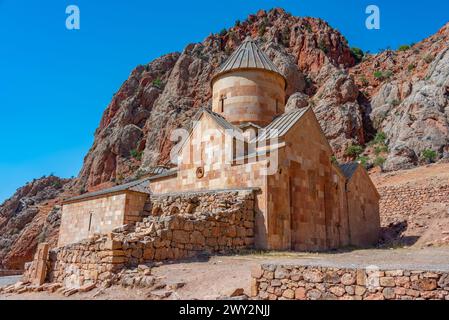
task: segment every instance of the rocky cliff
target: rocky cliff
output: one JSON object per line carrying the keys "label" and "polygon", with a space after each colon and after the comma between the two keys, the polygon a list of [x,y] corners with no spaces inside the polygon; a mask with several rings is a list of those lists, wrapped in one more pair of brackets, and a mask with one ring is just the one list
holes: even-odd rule
{"label": "rocky cliff", "polygon": [[[385,135],[388,148],[387,160],[384,166],[384,170],[391,171],[412,167],[421,164],[427,160],[435,160],[449,157],[449,24],[446,24],[439,32],[419,43],[401,47],[398,51],[387,50],[379,54],[366,56],[363,62],[350,70],[360,90],[361,94],[359,101],[363,101],[364,108],[375,131],[382,131]],[[425,150],[432,150],[435,154],[425,157]]]}
{"label": "rocky cliff", "polygon": [[[170,133],[175,128],[188,126],[198,107],[209,106],[211,97],[210,79],[216,70],[247,36],[252,36],[285,75],[289,85],[287,89],[288,98],[287,109],[312,106],[339,160],[360,156],[365,161],[375,163],[375,158],[384,157],[387,162],[381,161],[385,170],[398,170],[423,163],[423,153],[426,149],[435,151],[434,161],[449,154],[449,119],[448,103],[449,93],[449,53],[448,48],[449,26],[445,26],[434,36],[410,47],[402,47],[400,51],[387,50],[377,55],[359,55],[348,47],[347,39],[321,19],[295,17],[280,9],[274,9],[268,12],[261,11],[243,21],[238,21],[234,27],[211,35],[201,43],[189,44],[183,52],[166,55],[144,66],[138,66],[117,93],[105,112],[95,136],[95,142],[87,156],[79,177],[82,188],[88,190],[100,188],[111,182],[120,182],[127,177],[141,173],[156,165],[169,164],[169,153],[171,149]],[[379,131],[385,136],[381,152],[376,152],[367,145]],[[348,152],[351,146],[361,146],[362,152]]]}
{"label": "rocky cliff", "polygon": [[[199,107],[210,105],[211,91],[209,81],[216,70],[247,36],[253,37],[288,79],[288,110],[309,106],[313,108],[339,160],[358,159],[368,165],[377,164],[388,170],[406,168],[449,156],[449,52],[448,48],[449,24],[431,37],[410,47],[404,47],[399,51],[387,50],[374,56],[350,49],[344,36],[320,19],[295,17],[281,9],[274,9],[268,12],[262,11],[250,16],[244,21],[237,21],[234,27],[209,36],[202,42],[188,45],[182,52],[165,55],[147,64],[136,67],[115,95],[103,115],[95,135],[95,140],[85,159],[79,177],[75,181],[57,180],[65,185],[60,189],[51,187],[54,177],[38,180],[21,189],[0,207],[0,259],[6,267],[21,267],[31,254],[40,237],[55,242],[60,200],[63,196],[99,189],[135,178],[156,165],[169,165],[169,155],[172,145],[169,137],[173,128],[190,126],[191,119]],[[424,158],[423,153],[433,150],[429,157]],[[34,205],[21,205],[31,199]],[[41,190],[36,193],[26,190]]]}
{"label": "rocky cliff", "polygon": [[63,196],[67,196],[72,185],[71,180],[63,179],[54,176],[50,176],[35,180],[17,190],[14,195],[0,206],[0,269],[4,268],[11,269],[22,269],[24,262],[32,260],[37,244],[41,242],[48,241],[53,244],[56,244],[61,212],[61,201]]}
{"label": "rocky cliff", "polygon": [[230,29],[211,35],[201,43],[187,45],[183,52],[166,55],[144,66],[138,66],[115,96],[105,112],[95,136],[94,145],[86,157],[84,165],[79,177],[81,186],[89,191],[112,181],[121,181],[131,174],[148,170],[152,166],[169,163],[169,153],[171,149],[170,133],[175,128],[188,126],[198,108],[210,105],[211,96],[210,79],[217,69],[247,36],[252,36],[285,75],[288,81],[289,109],[312,104],[337,154],[343,156],[345,149],[352,144],[364,144],[366,135],[363,125],[363,108],[358,102],[359,90],[347,70],[356,63],[344,37],[325,22],[319,19],[294,17],[279,8],[269,12],[261,11],[240,22]]}

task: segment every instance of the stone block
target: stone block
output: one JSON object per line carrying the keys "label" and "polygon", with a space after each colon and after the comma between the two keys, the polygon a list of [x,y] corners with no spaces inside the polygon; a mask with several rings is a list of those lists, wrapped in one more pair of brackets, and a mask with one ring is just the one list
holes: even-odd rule
{"label": "stone block", "polygon": [[437,287],[437,283],[435,279],[423,278],[425,279],[419,279],[415,281],[412,282],[412,288],[416,290],[423,291],[431,291],[436,289]]}
{"label": "stone block", "polygon": [[296,289],[295,290],[295,299],[298,300],[305,300],[306,298],[306,289],[304,288],[300,287]]}
{"label": "stone block", "polygon": [[282,294],[282,298],[283,297],[287,299],[294,299],[295,297],[295,291],[294,291],[290,289],[286,289]]}
{"label": "stone block", "polygon": [[323,282],[324,276],[322,272],[318,270],[307,270],[303,272],[303,276],[304,280],[313,283],[319,283]]}
{"label": "stone block", "polygon": [[364,269],[358,269],[356,273],[356,281],[357,285],[361,286],[365,286],[367,282],[367,277],[366,273]]}
{"label": "stone block", "polygon": [[395,297],[396,296],[395,291],[393,288],[387,287],[389,288],[384,288],[382,292],[383,295],[385,299],[389,300],[393,300]]}
{"label": "stone block", "polygon": [[341,278],[341,282],[342,284],[347,286],[355,284],[357,280],[355,275],[354,275],[350,273],[345,273]]}
{"label": "stone block", "polygon": [[379,282],[381,287],[395,287],[395,281],[394,277],[381,277]]}
{"label": "stone block", "polygon": [[263,271],[261,267],[259,266],[255,266],[251,268],[251,277],[256,278],[254,279],[258,279],[262,278],[263,274]]}

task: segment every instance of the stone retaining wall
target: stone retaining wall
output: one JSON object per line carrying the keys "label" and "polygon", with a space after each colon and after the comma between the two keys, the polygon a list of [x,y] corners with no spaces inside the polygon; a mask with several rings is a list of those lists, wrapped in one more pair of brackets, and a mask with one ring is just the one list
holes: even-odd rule
{"label": "stone retaining wall", "polygon": [[153,216],[146,218],[141,222],[130,228],[119,228],[107,235],[98,235],[87,240],[51,251],[49,255],[47,279],[52,282],[62,283],[66,287],[78,287],[91,283],[98,283],[109,284],[117,280],[116,273],[124,268],[128,268],[155,261],[174,260],[197,256],[202,254],[219,253],[229,253],[254,246],[254,192],[250,190],[228,191],[165,195],[154,197],[153,206]]}
{"label": "stone retaining wall", "polygon": [[385,220],[383,224],[391,222],[389,219],[395,216],[407,216],[416,214],[421,210],[424,205],[432,203],[449,203],[449,185],[439,185],[441,186],[427,187],[395,186],[391,186],[377,189],[381,195],[380,208],[381,217]]}
{"label": "stone retaining wall", "polygon": [[265,300],[283,300],[287,299],[304,300],[422,300],[426,299],[449,300],[449,272],[394,270],[381,270],[374,268],[361,269],[307,266],[266,264],[252,270],[251,290],[253,298]]}

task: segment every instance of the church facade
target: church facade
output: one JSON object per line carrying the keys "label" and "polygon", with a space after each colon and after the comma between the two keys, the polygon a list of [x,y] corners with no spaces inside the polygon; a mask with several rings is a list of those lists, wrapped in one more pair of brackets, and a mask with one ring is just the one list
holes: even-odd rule
{"label": "church facade", "polygon": [[[335,249],[347,246],[368,246],[377,243],[380,226],[379,207],[379,195],[366,170],[357,163],[339,165],[333,161],[333,152],[311,108],[304,108],[285,113],[285,105],[287,80],[252,39],[246,39],[212,78],[212,110],[205,108],[199,111],[190,129],[179,133],[179,141],[171,155],[177,166],[159,175],[154,175],[129,184],[67,200],[64,204],[59,245],[61,246],[81,240],[92,232],[107,232],[124,224],[132,223],[147,215],[157,214],[158,210],[151,205],[151,197],[165,194],[250,188],[256,193],[254,243],[255,248],[276,250],[315,251]],[[102,228],[92,227],[93,223]]]}

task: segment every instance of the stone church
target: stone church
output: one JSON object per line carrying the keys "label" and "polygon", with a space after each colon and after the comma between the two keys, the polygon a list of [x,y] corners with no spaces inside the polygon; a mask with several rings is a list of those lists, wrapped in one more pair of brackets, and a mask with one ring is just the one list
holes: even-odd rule
{"label": "stone church", "polygon": [[366,170],[357,163],[338,165],[333,159],[333,152],[311,108],[304,108],[285,113],[287,80],[251,38],[247,38],[212,78],[212,110],[204,108],[199,111],[190,129],[182,137],[172,152],[177,166],[146,177],[137,181],[69,199],[64,203],[58,246],[64,246],[87,238],[94,234],[106,234],[123,225],[134,225],[147,216],[160,214],[160,210],[152,205],[152,198],[157,196],[193,192],[215,192],[247,189],[255,192],[254,248],[277,250],[318,251],[334,249],[349,246],[368,246],[377,243],[380,226],[379,209],[379,195]]}

